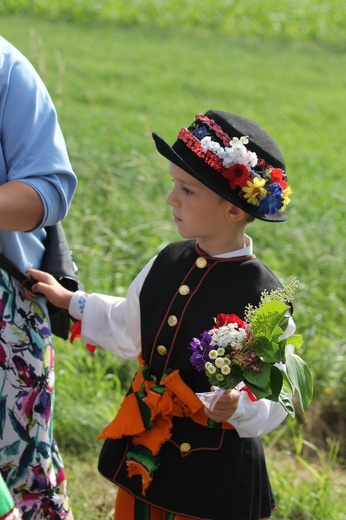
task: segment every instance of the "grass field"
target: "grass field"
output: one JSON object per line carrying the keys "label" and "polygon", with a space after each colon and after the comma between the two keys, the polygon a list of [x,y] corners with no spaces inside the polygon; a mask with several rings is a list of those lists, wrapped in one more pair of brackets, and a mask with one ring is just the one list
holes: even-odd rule
{"label": "grass field", "polygon": [[156,27],[176,29],[178,27],[207,29],[222,34],[247,37],[251,36],[260,38],[277,37],[292,40],[310,40],[340,44],[345,42],[346,32],[344,23],[346,12],[344,0],[283,0],[279,3],[275,0],[245,0],[238,2],[231,0],[217,0],[202,3],[197,0],[148,0],[128,0],[124,2],[112,0],[24,0],[4,0],[0,6],[0,13],[31,14],[51,20],[63,20],[80,24],[86,23],[109,25],[119,24],[123,26],[144,25],[152,24]]}
{"label": "grass field", "polygon": [[[32,60],[48,87],[55,102],[79,185],[78,190],[65,226],[86,290],[125,295],[129,283],[145,262],[167,242],[178,239],[165,198],[170,186],[166,162],[156,154],[150,134],[153,130],[172,142],[181,126],[190,123],[196,113],[213,107],[233,111],[260,122],[275,137],[286,158],[288,176],[294,191],[288,221],[282,225],[255,223],[248,228],[258,254],[285,283],[295,276],[302,281],[295,302],[295,320],[305,339],[302,355],[311,363],[315,378],[315,397],[304,425],[288,422],[264,439],[279,509],[274,518],[296,520],[345,520],[345,499],[345,378],[346,282],[344,272],[345,238],[344,142],[345,132],[345,72],[344,29],[338,18],[346,11],[342,2],[289,2],[276,10],[285,30],[275,31],[269,21],[276,4],[269,2],[240,3],[233,18],[230,11],[216,23],[216,3],[211,3],[215,12],[194,10],[181,24],[174,8],[160,2],[130,3],[116,18],[92,15],[93,2],[34,2],[6,1],[7,14],[0,15],[0,32]],[[92,358],[79,344],[73,347],[57,340],[57,396],[55,432],[67,462],[76,519],[110,518],[114,490],[97,475],[96,464],[99,446],[95,439],[102,425],[114,415],[130,377],[132,367],[100,351]],[[237,31],[225,26],[235,20],[246,22]],[[77,16],[76,9],[82,6],[90,7]],[[105,9],[116,3],[98,2]],[[298,14],[300,22],[292,33]],[[166,5],[165,17],[158,16]]]}

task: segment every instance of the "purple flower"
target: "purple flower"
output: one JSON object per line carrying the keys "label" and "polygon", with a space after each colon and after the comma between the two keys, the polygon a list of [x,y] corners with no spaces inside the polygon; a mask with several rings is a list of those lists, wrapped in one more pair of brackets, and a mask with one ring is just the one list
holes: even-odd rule
{"label": "purple flower", "polygon": [[190,349],[192,350],[192,354],[190,358],[190,362],[197,371],[201,371],[205,370],[205,363],[209,360],[208,355],[210,351],[213,347],[210,344],[211,340],[211,336],[208,331],[204,331],[201,335],[201,339],[194,338],[190,344]]}

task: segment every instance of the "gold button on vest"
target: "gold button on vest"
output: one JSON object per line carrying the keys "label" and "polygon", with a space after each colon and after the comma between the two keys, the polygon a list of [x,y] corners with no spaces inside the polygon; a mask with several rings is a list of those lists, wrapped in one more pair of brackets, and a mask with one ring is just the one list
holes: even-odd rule
{"label": "gold button on vest", "polygon": [[177,325],[178,321],[177,317],[173,315],[169,316],[167,321],[168,321],[169,326],[173,327]]}
{"label": "gold button on vest", "polygon": [[190,451],[191,449],[191,445],[189,443],[185,442],[180,445],[180,450],[182,453],[186,453]]}
{"label": "gold button on vest", "polygon": [[167,353],[167,349],[164,345],[160,345],[157,347],[157,351],[160,355],[165,356]]}
{"label": "gold button on vest", "polygon": [[207,264],[207,260],[203,257],[198,257],[196,260],[196,265],[197,267],[203,269],[201,268],[205,268]]}
{"label": "gold button on vest", "polygon": [[180,285],[178,292],[179,290],[180,295],[187,295],[190,291],[190,289],[188,285],[182,285],[181,287]]}

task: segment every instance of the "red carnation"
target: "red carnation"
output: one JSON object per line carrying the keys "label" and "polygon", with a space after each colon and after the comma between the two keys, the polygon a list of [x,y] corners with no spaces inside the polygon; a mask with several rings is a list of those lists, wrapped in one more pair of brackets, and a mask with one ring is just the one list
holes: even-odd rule
{"label": "red carnation", "polygon": [[250,176],[248,168],[243,164],[235,164],[230,167],[222,172],[222,175],[229,180],[229,182],[231,189],[236,189],[237,186],[243,187],[246,186],[247,181],[250,180]]}
{"label": "red carnation", "polygon": [[246,329],[246,323],[240,318],[237,315],[233,314],[227,314],[221,313],[217,315],[216,319],[216,323],[217,327],[221,327],[232,323],[237,323],[240,328]]}

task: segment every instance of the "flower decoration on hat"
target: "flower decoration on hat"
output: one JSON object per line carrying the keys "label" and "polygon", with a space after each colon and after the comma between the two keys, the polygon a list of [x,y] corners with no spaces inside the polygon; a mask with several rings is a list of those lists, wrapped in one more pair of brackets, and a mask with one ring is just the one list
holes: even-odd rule
{"label": "flower decoration on hat", "polygon": [[187,128],[182,128],[177,137],[193,152],[212,168],[228,180],[229,185],[232,190],[239,190],[239,194],[247,203],[258,207],[259,214],[272,214],[285,211],[290,201],[291,189],[287,182],[285,171],[270,165],[245,146],[250,142],[247,136],[235,137],[229,137],[215,121],[202,114],[197,114],[194,122]]}

